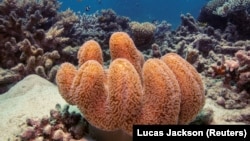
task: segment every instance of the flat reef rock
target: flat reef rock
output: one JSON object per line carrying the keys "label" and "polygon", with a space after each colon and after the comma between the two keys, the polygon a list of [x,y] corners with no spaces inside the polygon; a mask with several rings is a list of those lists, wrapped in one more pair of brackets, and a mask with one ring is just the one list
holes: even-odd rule
{"label": "flat reef rock", "polygon": [[59,93],[56,85],[37,75],[29,75],[15,85],[8,91],[0,96],[0,110],[1,108],[0,117],[0,136],[1,140],[5,141],[10,140],[14,140],[19,139],[15,136],[19,135],[26,126],[26,118],[41,118],[45,116],[49,116],[49,110],[54,109],[56,104],[64,105],[67,104],[64,100]]}

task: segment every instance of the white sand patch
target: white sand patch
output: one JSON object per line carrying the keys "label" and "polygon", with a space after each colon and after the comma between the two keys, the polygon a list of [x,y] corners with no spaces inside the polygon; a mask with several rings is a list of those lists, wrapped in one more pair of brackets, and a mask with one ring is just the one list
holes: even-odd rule
{"label": "white sand patch", "polygon": [[29,75],[10,89],[9,91],[1,95],[0,96],[0,110],[1,108],[0,117],[0,140],[4,141],[11,140],[15,140],[15,136],[19,134],[22,130],[22,128],[26,126],[26,119],[28,118],[35,117],[40,118],[45,116],[49,116],[49,111],[55,108],[55,105],[58,103],[63,105],[66,104],[65,100],[61,97],[59,93],[56,85],[36,75]]}

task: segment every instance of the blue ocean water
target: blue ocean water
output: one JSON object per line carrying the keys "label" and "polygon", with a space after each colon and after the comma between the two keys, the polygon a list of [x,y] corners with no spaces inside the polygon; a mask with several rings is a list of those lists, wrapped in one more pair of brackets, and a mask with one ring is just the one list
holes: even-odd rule
{"label": "blue ocean water", "polygon": [[[195,18],[198,16],[201,9],[208,1],[209,0],[58,0],[62,3],[60,11],[61,10],[65,10],[68,8],[76,12],[84,12],[88,14],[94,13],[98,10],[106,9],[110,8],[114,10],[118,15],[125,16],[129,17],[132,20],[141,22],[158,20],[160,21],[165,20],[169,23],[172,24],[172,27],[175,28],[180,24],[180,14],[182,14],[191,13]],[[86,11],[86,7],[88,7],[90,11]]]}

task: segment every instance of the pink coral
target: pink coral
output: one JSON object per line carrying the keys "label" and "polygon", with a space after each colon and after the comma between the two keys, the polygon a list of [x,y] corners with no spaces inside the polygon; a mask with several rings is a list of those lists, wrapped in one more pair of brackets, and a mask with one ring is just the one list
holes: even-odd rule
{"label": "pink coral", "polygon": [[[214,74],[224,76],[224,84],[226,84],[229,86],[232,86],[227,84],[231,83],[229,82],[233,82],[235,83],[237,87],[237,91],[241,91],[243,90],[250,91],[250,89],[248,85],[250,84],[250,51],[240,50],[236,52],[234,57],[230,59],[223,61],[221,65],[219,66],[210,66],[213,68]],[[230,88],[232,87],[228,87]]]}
{"label": "pink coral", "polygon": [[228,70],[232,72],[233,71],[238,68],[239,68],[239,62],[234,60],[225,60],[225,64],[224,64]]}

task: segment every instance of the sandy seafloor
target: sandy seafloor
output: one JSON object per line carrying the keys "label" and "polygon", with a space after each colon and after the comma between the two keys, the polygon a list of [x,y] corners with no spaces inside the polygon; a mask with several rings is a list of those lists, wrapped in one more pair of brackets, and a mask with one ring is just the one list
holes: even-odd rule
{"label": "sandy seafloor", "polygon": [[16,139],[16,135],[20,134],[26,126],[26,119],[34,117],[35,118],[41,118],[45,116],[49,116],[50,109],[55,109],[55,104],[59,104],[63,105],[66,104],[65,100],[61,97],[59,93],[56,85],[36,75],[29,75],[10,89],[9,91],[4,94],[0,95],[0,108],[1,110],[0,115],[1,119],[0,126],[0,140],[3,141],[9,141],[7,140],[13,141]]}
{"label": "sandy seafloor", "polygon": [[[0,126],[0,135],[1,141],[8,141],[21,140],[17,137],[26,127],[26,118],[41,118],[45,116],[49,116],[49,110],[54,109],[56,104],[60,104],[63,105],[67,104],[64,100],[59,93],[56,85],[48,81],[47,80],[36,75],[29,75],[12,87],[9,91],[4,94],[0,95],[0,108],[1,110],[0,115],[1,119]],[[205,104],[204,109],[212,109],[214,113],[213,114],[213,119],[211,123],[216,125],[219,124],[246,124],[243,122],[236,122],[238,117],[239,119],[242,113],[250,113],[250,106],[248,106],[243,109],[226,109],[216,104],[214,100],[207,98]],[[71,106],[70,110],[79,111],[75,106]]]}

